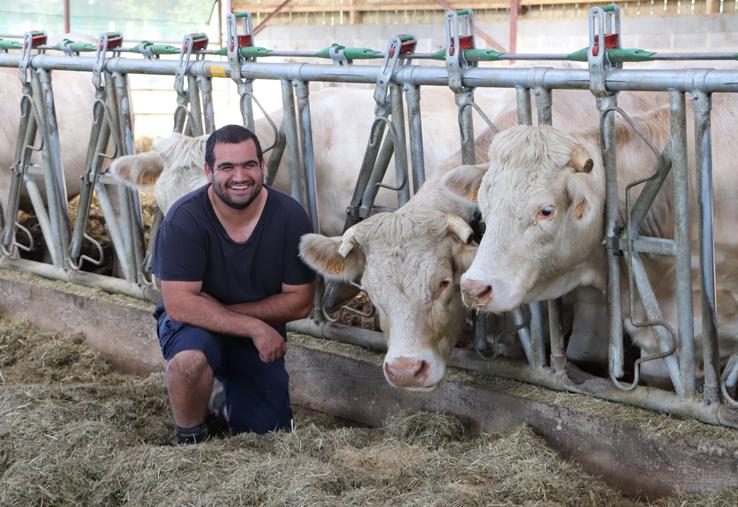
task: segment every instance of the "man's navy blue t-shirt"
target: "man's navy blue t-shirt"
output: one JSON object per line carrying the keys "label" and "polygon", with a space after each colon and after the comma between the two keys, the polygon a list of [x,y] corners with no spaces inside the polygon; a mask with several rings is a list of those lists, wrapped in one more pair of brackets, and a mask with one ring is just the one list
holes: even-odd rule
{"label": "man's navy blue t-shirt", "polygon": [[[166,281],[202,281],[202,291],[224,304],[231,304],[256,301],[281,293],[281,284],[298,285],[312,282],[316,275],[299,257],[298,246],[301,235],[312,232],[311,223],[300,204],[287,195],[271,187],[267,187],[267,200],[260,218],[247,242],[239,243],[230,238],[214,212],[208,196],[208,184],[180,198],[170,209],[158,232],[152,269],[157,278]],[[285,324],[274,326],[285,337]],[[157,306],[157,315],[164,307],[160,300]]]}

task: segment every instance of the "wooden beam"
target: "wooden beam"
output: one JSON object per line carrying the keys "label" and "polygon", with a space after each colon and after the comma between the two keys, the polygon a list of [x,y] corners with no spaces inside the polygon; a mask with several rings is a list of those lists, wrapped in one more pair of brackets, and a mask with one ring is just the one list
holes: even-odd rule
{"label": "wooden beam", "polygon": [[71,33],[71,19],[70,4],[70,0],[64,0],[63,5],[64,29],[64,33]]}
{"label": "wooden beam", "polygon": [[283,10],[285,6],[291,2],[291,0],[284,0],[280,5],[265,17],[254,29],[254,35],[258,34],[261,31],[266,27],[269,20],[278,13]]}
{"label": "wooden beam", "polygon": [[[493,38],[489,35],[477,27],[474,27],[475,36],[478,36],[488,44],[492,48],[500,51],[507,52],[507,50]],[[456,10],[447,0],[436,0],[436,2],[442,6],[447,10]]]}

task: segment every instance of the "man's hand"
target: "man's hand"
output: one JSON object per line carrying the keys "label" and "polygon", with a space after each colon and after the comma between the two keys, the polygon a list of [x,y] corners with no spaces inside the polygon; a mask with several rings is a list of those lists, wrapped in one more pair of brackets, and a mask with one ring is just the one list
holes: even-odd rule
{"label": "man's hand", "polygon": [[287,350],[287,345],[282,337],[276,330],[264,322],[262,325],[258,326],[256,332],[252,332],[251,337],[254,344],[259,353],[260,358],[264,363],[269,363],[278,359],[286,354]]}

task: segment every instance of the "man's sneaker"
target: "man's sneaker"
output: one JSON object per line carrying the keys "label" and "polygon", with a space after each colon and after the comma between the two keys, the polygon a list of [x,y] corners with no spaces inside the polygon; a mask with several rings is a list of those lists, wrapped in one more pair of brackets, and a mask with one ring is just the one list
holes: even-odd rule
{"label": "man's sneaker", "polygon": [[225,414],[224,412],[226,401],[224,385],[219,380],[215,379],[213,385],[212,391],[208,403],[208,413],[212,418],[225,419]]}
{"label": "man's sneaker", "polygon": [[209,433],[207,423],[204,422],[199,425],[186,428],[176,426],[175,431],[176,441],[178,445],[195,444],[205,442],[209,437]]}
{"label": "man's sneaker", "polygon": [[229,429],[228,422],[225,415],[225,407],[226,403],[225,390],[223,384],[216,379],[214,382],[208,405],[208,411],[207,422],[211,435],[224,436],[229,434]]}

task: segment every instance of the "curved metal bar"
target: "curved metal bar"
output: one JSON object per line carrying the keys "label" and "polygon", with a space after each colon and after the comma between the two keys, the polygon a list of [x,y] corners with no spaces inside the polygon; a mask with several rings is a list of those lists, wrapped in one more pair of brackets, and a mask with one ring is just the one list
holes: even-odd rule
{"label": "curved metal bar", "polygon": [[720,382],[720,386],[724,401],[733,408],[738,408],[738,400],[732,397],[728,391],[729,388],[735,388],[738,383],[738,355],[733,354],[726,365],[721,376]]}
{"label": "curved metal bar", "polygon": [[[657,163],[656,168],[650,175],[636,180],[628,184],[625,191],[626,243],[628,274],[628,288],[629,316],[630,323],[636,328],[661,327],[669,334],[670,344],[667,348],[663,346],[661,337],[659,333],[655,333],[658,342],[663,351],[640,358],[634,362],[634,381],[630,384],[623,383],[615,378],[610,378],[616,386],[624,390],[634,389],[640,379],[640,365],[645,362],[667,358],[676,352],[678,345],[676,334],[670,324],[661,319],[654,319],[636,322],[634,269],[633,262],[637,255],[633,250],[633,237],[634,233],[631,214],[631,188],[653,180],[659,177],[660,173],[662,154],[622,108],[615,106],[604,108],[601,114],[601,129],[605,115],[610,112],[617,112],[645,143],[653,153]],[[674,376],[679,374],[678,369],[676,373],[670,371],[675,387],[679,387],[682,383],[680,378]]]}
{"label": "curved metal bar", "polygon": [[460,116],[467,107],[471,107],[474,109],[493,132],[495,134],[499,133],[499,130],[484,112],[476,102],[472,100],[460,106],[459,111]]}

